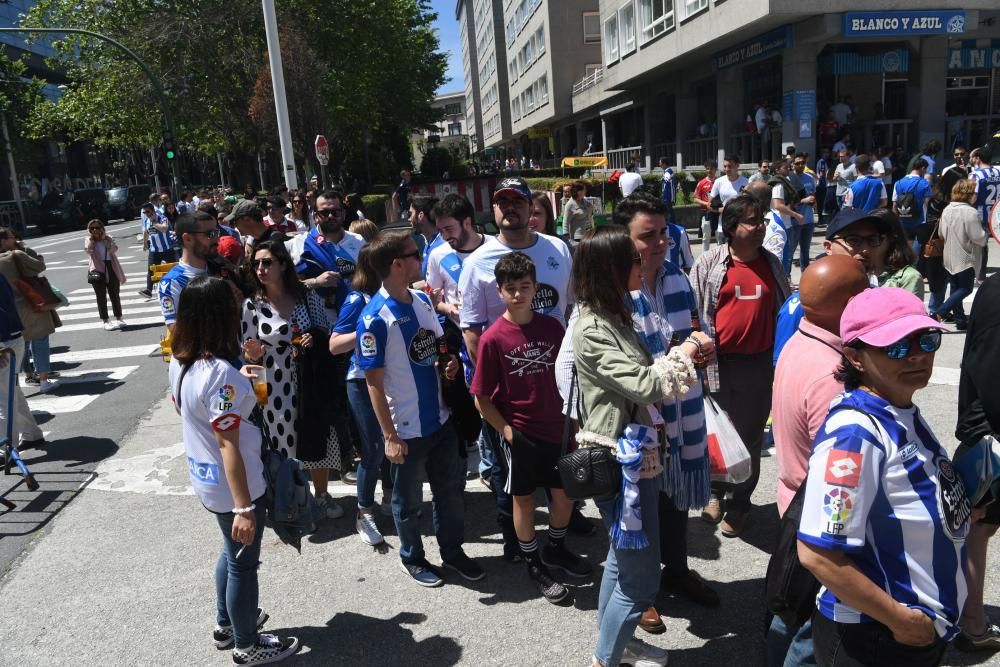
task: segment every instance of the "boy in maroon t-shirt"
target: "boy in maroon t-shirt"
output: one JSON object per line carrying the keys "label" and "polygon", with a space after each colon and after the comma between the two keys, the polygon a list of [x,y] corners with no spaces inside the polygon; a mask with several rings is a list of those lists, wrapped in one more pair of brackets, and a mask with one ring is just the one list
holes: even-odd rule
{"label": "boy in maroon t-shirt", "polygon": [[[527,562],[529,576],[547,600],[556,604],[566,597],[568,590],[552,578],[548,568],[555,567],[572,576],[587,577],[592,571],[590,565],[566,549],[564,541],[573,505],[564,492],[556,464],[560,455],[563,424],[561,399],[556,386],[554,364],[565,332],[557,319],[532,311],[532,304],[537,288],[535,265],[528,256],[520,252],[513,252],[499,259],[494,271],[500,296],[506,306],[504,314],[482,334],[479,343],[476,370],[470,389],[484,418],[495,431],[494,438],[503,454],[500,463],[506,474],[505,490],[512,496],[515,533]],[[535,538],[534,513],[534,493],[539,486],[551,492],[548,543],[540,550]]]}

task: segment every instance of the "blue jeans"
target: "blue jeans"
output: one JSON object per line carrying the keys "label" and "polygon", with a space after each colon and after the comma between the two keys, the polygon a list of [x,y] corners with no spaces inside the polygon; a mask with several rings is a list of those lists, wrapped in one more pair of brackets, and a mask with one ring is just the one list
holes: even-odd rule
{"label": "blue jeans", "polygon": [[811,261],[811,244],[814,232],[815,223],[801,224],[798,241],[800,253],[800,271],[804,271],[809,265]]}
{"label": "blue jeans", "polygon": [[782,262],[785,275],[790,275],[792,260],[799,241],[801,226],[793,221],[786,229],[786,240],[783,252]]}
{"label": "blue jeans", "polygon": [[[654,479],[642,479],[638,482],[643,530],[650,544],[642,550],[618,549],[612,544],[608,552],[599,594],[597,620],[599,631],[595,655],[604,665],[618,665],[627,641],[632,638],[641,616],[654,602],[659,587],[660,567],[658,496],[658,481]],[[598,501],[597,505],[606,528],[610,531],[618,501],[617,497],[611,500]]]}
{"label": "blue jeans", "polygon": [[767,663],[768,667],[796,667],[800,665],[817,665],[813,648],[811,619],[807,619],[803,625],[798,627],[787,626],[780,617],[773,615],[766,639]]}
{"label": "blue jeans", "polygon": [[257,636],[256,622],[259,593],[258,582],[258,569],[261,544],[265,523],[265,511],[263,497],[255,501],[256,533],[253,543],[247,546],[237,560],[236,555],[244,545],[232,539],[232,528],[236,514],[229,513],[215,514],[223,536],[223,549],[217,562],[215,576],[217,600],[217,623],[222,626],[233,626],[235,646],[239,648],[249,648],[255,643]]}
{"label": "blue jeans", "polygon": [[382,432],[373,409],[366,381],[362,379],[347,380],[347,395],[362,440],[360,450],[361,460],[357,470],[357,498],[359,508],[369,508],[375,504],[374,495],[384,457],[384,442]]}
{"label": "blue jeans", "polygon": [[954,314],[955,321],[960,324],[968,321],[962,302],[965,297],[972,293],[976,272],[976,268],[969,268],[956,274],[948,274],[949,293],[948,297],[932,314],[945,316],[950,312]]}
{"label": "blue jeans", "polygon": [[49,336],[44,336],[27,342],[35,372],[41,374],[50,372],[50,347]]}
{"label": "blue jeans", "polygon": [[400,541],[400,558],[406,564],[418,564],[426,558],[421,538],[418,513],[422,500],[421,469],[425,470],[432,492],[433,525],[441,556],[446,561],[461,553],[464,540],[464,474],[458,452],[457,437],[450,421],[429,436],[405,440],[408,450],[404,463],[392,465],[393,490],[392,503],[393,516]]}

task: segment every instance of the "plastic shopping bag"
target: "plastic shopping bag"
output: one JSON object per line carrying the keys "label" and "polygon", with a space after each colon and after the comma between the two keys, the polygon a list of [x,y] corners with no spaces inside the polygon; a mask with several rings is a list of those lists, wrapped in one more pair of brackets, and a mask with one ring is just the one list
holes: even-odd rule
{"label": "plastic shopping bag", "polygon": [[712,482],[739,484],[749,479],[752,469],[750,454],[726,412],[722,410],[711,396],[705,395],[704,403]]}

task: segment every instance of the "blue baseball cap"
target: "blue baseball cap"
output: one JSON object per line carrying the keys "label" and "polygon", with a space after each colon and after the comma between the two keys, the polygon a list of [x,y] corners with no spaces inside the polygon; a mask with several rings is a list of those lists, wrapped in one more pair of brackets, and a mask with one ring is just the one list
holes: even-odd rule
{"label": "blue baseball cap", "polygon": [[502,194],[513,194],[530,201],[531,197],[531,192],[529,187],[524,179],[517,177],[510,177],[503,180],[497,185],[492,196],[494,202]]}
{"label": "blue baseball cap", "polygon": [[889,228],[886,222],[881,218],[861,209],[849,208],[844,208],[836,214],[827,227],[825,234],[826,240],[831,240],[846,228],[856,223],[863,221],[870,221],[874,223],[884,232],[890,232]]}

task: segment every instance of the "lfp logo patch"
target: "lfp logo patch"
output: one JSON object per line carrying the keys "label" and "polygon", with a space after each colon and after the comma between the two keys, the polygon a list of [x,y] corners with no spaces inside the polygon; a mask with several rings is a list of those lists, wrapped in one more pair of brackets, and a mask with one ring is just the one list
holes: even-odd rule
{"label": "lfp logo patch", "polygon": [[824,496],[824,511],[831,521],[841,523],[846,521],[853,507],[853,503],[849,493],[846,489],[836,488],[834,489],[829,489]]}
{"label": "lfp logo patch", "polygon": [[225,384],[220,387],[219,392],[219,397],[220,401],[230,402],[234,399],[235,395],[235,387],[230,384]]}

